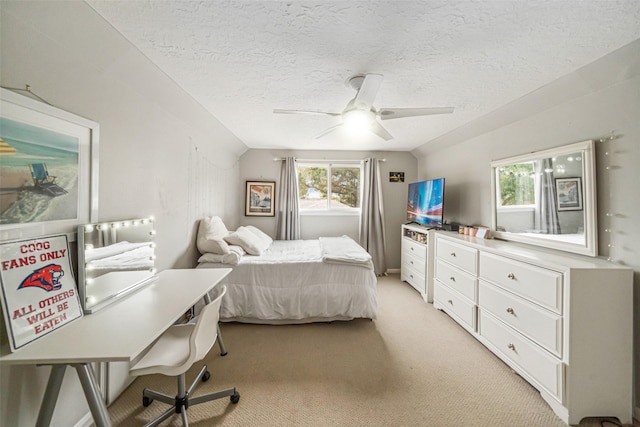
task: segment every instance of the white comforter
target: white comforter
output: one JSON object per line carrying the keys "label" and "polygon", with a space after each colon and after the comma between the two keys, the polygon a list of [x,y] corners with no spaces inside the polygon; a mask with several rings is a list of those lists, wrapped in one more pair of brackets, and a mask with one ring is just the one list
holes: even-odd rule
{"label": "white comforter", "polygon": [[[227,284],[227,292],[221,306],[221,320],[258,323],[303,323],[317,321],[344,320],[359,318],[375,319],[377,315],[376,278],[370,263],[365,261],[369,254],[350,239],[343,237],[347,251],[342,255],[335,251],[341,241],[331,241],[330,256],[319,240],[274,241],[261,256],[244,255],[223,282]],[[231,267],[227,264],[200,263],[197,268]]]}

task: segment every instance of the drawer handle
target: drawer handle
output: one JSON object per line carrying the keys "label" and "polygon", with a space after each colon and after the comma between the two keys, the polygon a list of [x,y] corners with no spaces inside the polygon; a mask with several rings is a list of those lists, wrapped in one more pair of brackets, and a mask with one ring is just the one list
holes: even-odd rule
{"label": "drawer handle", "polygon": [[515,275],[512,273],[508,273],[507,277],[512,280],[515,280]]}
{"label": "drawer handle", "polygon": [[414,248],[412,247],[409,249],[412,251],[414,251]]}
{"label": "drawer handle", "polygon": [[413,275],[411,274],[410,275],[410,276],[413,280]]}
{"label": "drawer handle", "polygon": [[452,300],[448,300],[448,303],[452,305],[453,305],[453,301]]}
{"label": "drawer handle", "polygon": [[450,255],[453,257],[456,257],[456,253],[454,252],[453,251]]}
{"label": "drawer handle", "polygon": [[506,312],[513,315],[515,314],[513,308],[509,307],[506,310]]}
{"label": "drawer handle", "polygon": [[509,343],[507,347],[511,350],[515,352],[516,351],[515,349],[515,345],[513,343]]}
{"label": "drawer handle", "polygon": [[455,282],[455,278],[456,277],[452,276],[450,278],[451,281]]}
{"label": "drawer handle", "polygon": [[409,261],[411,262],[409,263],[413,265],[413,261]]}

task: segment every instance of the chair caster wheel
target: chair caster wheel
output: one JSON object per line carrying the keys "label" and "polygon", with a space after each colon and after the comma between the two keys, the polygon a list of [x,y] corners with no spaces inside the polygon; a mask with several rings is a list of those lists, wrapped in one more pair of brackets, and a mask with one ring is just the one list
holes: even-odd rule
{"label": "chair caster wheel", "polygon": [[230,396],[230,399],[233,404],[237,404],[239,402],[240,398],[240,394],[236,391],[233,395]]}
{"label": "chair caster wheel", "polygon": [[142,404],[144,407],[148,407],[153,401],[154,400],[148,397],[144,396],[143,395]]}
{"label": "chair caster wheel", "polygon": [[202,377],[201,380],[204,382],[208,381],[210,379],[211,375],[209,371],[205,371],[205,372]]}

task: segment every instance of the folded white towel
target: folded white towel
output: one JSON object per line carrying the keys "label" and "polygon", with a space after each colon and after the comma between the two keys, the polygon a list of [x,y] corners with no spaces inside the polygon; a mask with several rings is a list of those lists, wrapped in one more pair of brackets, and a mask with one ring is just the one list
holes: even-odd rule
{"label": "folded white towel", "polygon": [[319,237],[322,248],[322,256],[323,262],[339,264],[356,265],[369,269],[373,269],[373,265],[371,255],[367,252],[356,242],[348,236],[343,236],[339,237]]}

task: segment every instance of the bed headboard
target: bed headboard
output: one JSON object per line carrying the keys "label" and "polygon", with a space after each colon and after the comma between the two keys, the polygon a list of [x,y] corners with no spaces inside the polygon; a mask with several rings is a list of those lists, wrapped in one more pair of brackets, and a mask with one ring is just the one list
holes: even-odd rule
{"label": "bed headboard", "polygon": [[134,219],[82,225],[78,227],[78,286],[79,296],[85,313],[92,313],[152,280],[155,276],[155,245],[154,241],[155,231],[153,218]]}

